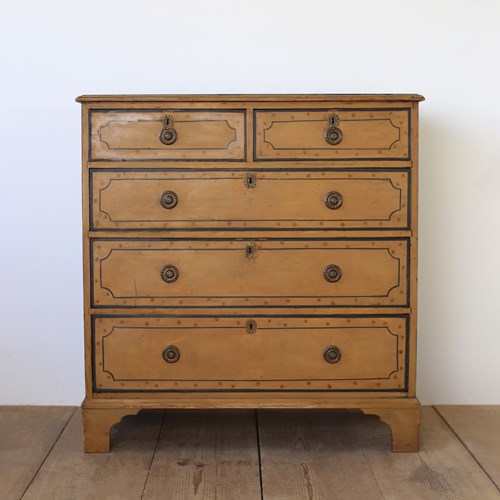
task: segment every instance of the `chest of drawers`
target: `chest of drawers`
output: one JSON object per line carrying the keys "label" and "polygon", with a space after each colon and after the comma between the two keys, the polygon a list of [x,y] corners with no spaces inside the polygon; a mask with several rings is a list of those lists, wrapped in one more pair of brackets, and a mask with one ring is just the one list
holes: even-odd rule
{"label": "chest of drawers", "polygon": [[135,96],[82,96],[83,144],[83,204],[86,397],[83,406],[85,451],[109,452],[109,430],[124,416],[149,408],[353,408],[377,415],[391,427],[393,451],[418,450],[419,408],[415,387],[416,337],[418,135],[418,102],[424,98],[417,95],[141,95]]}

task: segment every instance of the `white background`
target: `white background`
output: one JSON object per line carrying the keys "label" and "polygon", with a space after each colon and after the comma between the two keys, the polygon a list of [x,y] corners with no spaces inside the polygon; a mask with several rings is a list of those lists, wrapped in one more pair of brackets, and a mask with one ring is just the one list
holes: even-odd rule
{"label": "white background", "polygon": [[0,165],[1,254],[0,259],[0,404],[79,404],[84,396],[82,310],[80,156],[80,110],[73,98],[82,93],[421,93],[428,99],[421,104],[420,262],[418,395],[423,403],[500,403],[500,107],[498,97],[500,89],[500,4],[497,0],[408,2],[383,0],[303,1],[212,1],[90,0],[84,1],[2,1],[0,16]]}

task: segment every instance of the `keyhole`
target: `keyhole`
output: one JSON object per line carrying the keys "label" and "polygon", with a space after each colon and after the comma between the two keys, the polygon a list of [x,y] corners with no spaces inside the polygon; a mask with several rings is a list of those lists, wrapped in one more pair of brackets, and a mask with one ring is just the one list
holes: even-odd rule
{"label": "keyhole", "polygon": [[246,329],[247,333],[252,334],[256,332],[257,328],[256,322],[253,320],[248,320],[246,324]]}
{"label": "keyhole", "polygon": [[246,257],[249,258],[253,258],[255,255],[255,246],[252,244],[248,244],[246,247]]}

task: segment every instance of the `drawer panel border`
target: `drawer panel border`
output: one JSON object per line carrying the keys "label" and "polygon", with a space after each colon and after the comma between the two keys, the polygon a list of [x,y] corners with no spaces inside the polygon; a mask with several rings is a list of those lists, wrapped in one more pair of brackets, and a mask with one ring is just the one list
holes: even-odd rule
{"label": "drawer panel border", "polygon": [[[93,163],[98,162],[111,162],[126,163],[131,161],[136,162],[150,162],[154,161],[169,162],[224,162],[235,162],[242,163],[247,161],[247,108],[235,109],[217,109],[213,108],[193,109],[154,109],[150,108],[144,109],[96,109],[90,108],[88,111],[88,161]],[[191,113],[200,112],[210,112],[239,113],[243,113],[243,158],[237,158],[213,159],[208,160],[202,158],[196,159],[136,159],[130,160],[117,158],[111,159],[93,158],[92,151],[92,113],[104,113],[108,112],[117,113],[130,113],[131,111],[139,113],[168,111],[175,112],[187,112]]]}
{"label": "drawer panel border", "polygon": [[[92,308],[99,309],[131,309],[129,308],[137,309],[144,308],[144,306],[136,306],[112,304],[108,305],[96,305],[94,298],[94,267],[95,263],[94,254],[94,242],[103,241],[119,241],[123,240],[144,242],[151,241],[155,242],[162,241],[213,241],[218,242],[233,241],[233,238],[119,238],[91,238],[90,247],[90,303]],[[303,237],[301,238],[287,238],[282,241],[394,241],[405,241],[407,246],[405,273],[402,277],[400,267],[398,270],[398,284],[391,288],[386,295],[386,298],[392,289],[400,285],[402,279],[406,278],[406,302],[403,304],[391,305],[377,305],[377,307],[383,308],[406,307],[410,307],[410,266],[412,246],[411,237],[365,238],[334,237],[326,238],[311,238]],[[204,308],[208,309],[213,308],[233,308],[237,307],[248,310],[255,308],[274,308],[281,307],[284,305],[237,305],[233,306],[207,305],[202,306],[198,305],[190,306],[185,306],[179,305],[178,308]],[[322,307],[335,309],[346,308],[366,308],[371,306],[369,305],[342,304],[336,305],[298,305],[293,307],[300,308],[318,308]],[[171,306],[159,305],[148,305],[147,308],[156,309],[167,309]],[[252,239],[241,239],[240,242],[250,242],[255,241]],[[177,296],[171,298],[187,298],[187,296]],[[224,297],[218,296],[218,298],[242,298],[240,297]],[[283,298],[298,298],[290,296],[283,296]],[[269,241],[279,241],[282,239],[277,238]],[[102,282],[102,276],[100,273],[100,285]],[[253,298],[267,298],[258,296]]]}
{"label": "drawer panel border", "polygon": [[[109,169],[89,168],[89,231],[131,232],[135,231],[168,232],[173,231],[177,232],[196,231],[204,232],[216,230],[224,231],[266,231],[273,232],[286,231],[301,232],[310,230],[325,231],[331,232],[336,231],[402,231],[411,229],[412,195],[412,170],[407,168],[398,168],[385,171],[379,168],[370,169],[366,168],[355,169],[343,168],[336,168],[293,169],[294,173],[310,172],[353,173],[381,173],[385,172],[389,175],[393,173],[405,173],[407,177],[407,190],[406,225],[386,227],[364,227],[330,228],[324,229],[316,227],[312,228],[306,226],[308,221],[301,221],[305,227],[280,228],[276,227],[233,227],[229,228],[216,226],[199,228],[171,228],[167,227],[161,228],[116,228],[108,227],[102,228],[94,226],[94,205],[93,201],[94,187],[94,175],[101,173],[135,173],[180,172],[193,173],[193,169],[171,168],[149,169],[125,168]],[[196,172],[285,172],[290,173],[287,168],[262,168],[256,169],[248,168],[226,169],[222,168],[218,169],[200,168]],[[389,219],[358,219],[375,221],[384,220],[390,220],[392,213]],[[149,222],[137,220],[133,222]],[[393,181],[388,177],[389,183]],[[283,219],[275,219],[279,222]],[[99,204],[101,199],[99,194]]]}
{"label": "drawer panel border", "polygon": [[[336,393],[343,392],[347,393],[368,392],[372,393],[391,392],[401,393],[408,392],[409,370],[410,355],[409,351],[410,341],[410,315],[393,315],[389,314],[373,315],[354,314],[321,316],[293,314],[289,315],[264,315],[260,317],[271,318],[365,318],[399,318],[405,320],[405,333],[404,384],[402,388],[386,389],[288,389],[103,389],[97,388],[96,383],[95,321],[100,318],[111,318],[115,319],[126,318],[220,318],[220,315],[137,315],[124,315],[120,316],[112,315],[98,314],[92,316],[91,327],[91,340],[92,384],[93,393],[263,393]],[[233,315],[230,319],[254,317],[259,317],[259,315],[249,315]],[[380,380],[376,379],[348,379],[351,380]],[[222,381],[233,381],[240,382],[243,380],[234,380],[226,379]],[[329,330],[336,327],[324,327]],[[336,379],[323,379],[327,381]],[[192,381],[203,381],[193,379]],[[249,380],[253,381],[263,381],[261,380]],[[289,379],[285,381],[295,381]],[[214,383],[220,380],[216,379]]]}
{"label": "drawer panel border", "polygon": [[[371,161],[410,161],[412,157],[412,145],[411,141],[412,137],[411,131],[412,117],[412,107],[390,108],[340,108],[336,107],[328,108],[271,108],[253,109],[253,162],[313,162],[318,161],[347,162],[351,161],[356,163]],[[257,157],[257,139],[256,116],[257,112],[269,112],[278,111],[303,112],[308,110],[312,110],[316,112],[326,112],[334,110],[342,112],[363,111],[407,111],[408,115],[408,154],[406,157],[386,158],[329,158],[261,158]],[[360,148],[348,148],[356,150]],[[286,148],[286,150],[291,150],[291,148]]]}

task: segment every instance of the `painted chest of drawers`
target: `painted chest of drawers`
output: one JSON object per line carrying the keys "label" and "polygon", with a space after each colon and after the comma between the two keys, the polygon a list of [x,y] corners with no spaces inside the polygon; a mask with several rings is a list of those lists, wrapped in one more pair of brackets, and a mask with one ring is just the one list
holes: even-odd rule
{"label": "painted chest of drawers", "polygon": [[149,408],[356,408],[379,417],[391,426],[393,451],[418,450],[419,404],[415,393],[417,246],[418,108],[421,95],[140,95],[136,96],[82,96],[83,142],[83,201],[86,397],[83,406],[85,451],[108,452],[110,428],[124,416]]}

